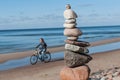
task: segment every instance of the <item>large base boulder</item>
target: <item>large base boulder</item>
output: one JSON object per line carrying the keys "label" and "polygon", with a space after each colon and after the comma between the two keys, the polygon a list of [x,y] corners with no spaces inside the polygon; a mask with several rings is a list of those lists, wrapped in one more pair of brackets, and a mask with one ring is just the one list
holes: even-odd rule
{"label": "large base boulder", "polygon": [[65,67],[61,70],[60,75],[61,80],[88,80],[90,72],[90,68],[87,66],[78,66],[80,67],[73,68]]}
{"label": "large base boulder", "polygon": [[66,66],[70,67],[71,68],[80,66],[84,65],[93,59],[92,58],[90,55],[86,54],[81,54],[70,51],[66,50],[64,56],[64,58]]}

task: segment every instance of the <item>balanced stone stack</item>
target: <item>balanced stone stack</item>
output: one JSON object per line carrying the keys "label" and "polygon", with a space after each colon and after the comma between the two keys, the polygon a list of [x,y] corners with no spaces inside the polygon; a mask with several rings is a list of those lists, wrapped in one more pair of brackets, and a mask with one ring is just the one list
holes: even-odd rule
{"label": "balanced stone stack", "polygon": [[66,65],[71,68],[80,66],[84,65],[89,62],[92,58],[92,57],[87,54],[84,53],[88,53],[88,49],[87,48],[90,44],[88,42],[82,41],[78,41],[79,36],[83,35],[82,34],[82,32],[76,27],[77,23],[76,22],[77,15],[72,9],[71,11],[71,7],[68,3],[68,5],[66,5],[66,10],[64,12],[64,18],[66,19],[64,24],[63,26],[65,27],[64,31],[64,35],[67,36],[67,40],[65,40],[66,44],[65,45],[65,49],[66,49],[64,58],[65,60]]}
{"label": "balanced stone stack", "polygon": [[66,19],[64,25],[65,29],[64,31],[64,35],[67,36],[67,40],[65,40],[66,44],[65,45],[65,50],[66,48],[64,58],[66,65],[66,67],[65,67],[61,70],[60,75],[61,80],[88,80],[90,72],[90,70],[89,66],[84,65],[89,62],[92,58],[92,57],[87,54],[85,54],[89,52],[87,48],[90,44],[89,43],[84,41],[79,41],[78,39],[80,35],[81,37],[82,33],[76,26],[77,25],[76,21],[77,15],[72,9],[71,11],[71,7],[68,3],[68,5],[66,5],[66,10],[64,12],[64,18]]}

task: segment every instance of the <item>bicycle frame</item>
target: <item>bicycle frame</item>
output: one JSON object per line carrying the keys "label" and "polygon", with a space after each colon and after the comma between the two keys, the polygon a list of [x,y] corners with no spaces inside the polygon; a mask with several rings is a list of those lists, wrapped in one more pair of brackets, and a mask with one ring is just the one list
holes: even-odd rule
{"label": "bicycle frame", "polygon": [[42,53],[40,49],[36,49],[34,53],[30,58],[30,61],[32,65],[36,64],[38,61],[38,59],[43,62],[45,62],[45,63],[50,61],[51,59],[51,55],[49,51],[47,51],[44,53]]}

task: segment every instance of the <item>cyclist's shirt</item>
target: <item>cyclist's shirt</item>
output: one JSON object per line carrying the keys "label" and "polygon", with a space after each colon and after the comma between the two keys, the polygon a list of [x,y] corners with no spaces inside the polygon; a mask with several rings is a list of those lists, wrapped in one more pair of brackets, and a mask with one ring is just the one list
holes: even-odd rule
{"label": "cyclist's shirt", "polygon": [[41,43],[37,45],[36,48],[38,48],[42,51],[40,52],[46,52],[47,48],[47,44],[45,43]]}

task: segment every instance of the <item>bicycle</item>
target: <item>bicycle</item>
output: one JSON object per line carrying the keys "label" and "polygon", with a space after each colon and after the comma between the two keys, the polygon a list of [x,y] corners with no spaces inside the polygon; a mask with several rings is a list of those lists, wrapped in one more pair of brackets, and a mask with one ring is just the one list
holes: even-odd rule
{"label": "bicycle", "polygon": [[41,62],[45,62],[46,63],[51,61],[51,55],[49,51],[47,51],[44,53],[41,52],[40,49],[36,49],[34,53],[30,58],[30,63],[33,65],[37,63],[39,59]]}

